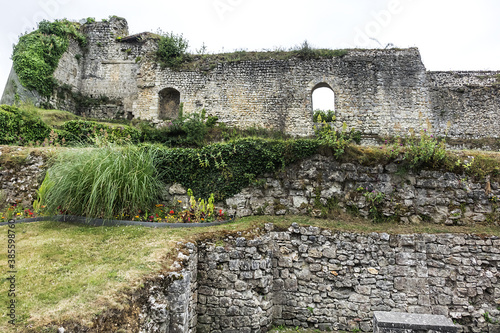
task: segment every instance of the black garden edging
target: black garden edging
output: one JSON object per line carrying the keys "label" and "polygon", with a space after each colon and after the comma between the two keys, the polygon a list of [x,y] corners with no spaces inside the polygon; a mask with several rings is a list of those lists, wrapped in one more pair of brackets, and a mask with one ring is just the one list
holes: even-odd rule
{"label": "black garden edging", "polygon": [[[14,220],[14,224],[23,223],[27,223],[43,221],[54,221],[74,223],[79,223],[91,226],[141,226],[157,228],[170,227],[170,228],[195,227],[200,227],[215,226],[229,223],[234,221],[234,217],[226,221],[203,223],[172,223],[150,222],[143,222],[119,220],[109,220],[67,215],[60,215],[56,216],[52,216],[31,218],[27,218],[18,220]],[[8,222],[1,222],[0,226],[7,225],[10,223]]]}

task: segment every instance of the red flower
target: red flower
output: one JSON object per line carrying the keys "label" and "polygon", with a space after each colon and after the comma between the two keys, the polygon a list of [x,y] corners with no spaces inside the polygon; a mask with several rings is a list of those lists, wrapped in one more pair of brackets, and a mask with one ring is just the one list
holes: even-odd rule
{"label": "red flower", "polygon": [[170,214],[174,214],[174,210],[170,210],[169,214],[170,212]]}
{"label": "red flower", "polygon": [[222,215],[222,209],[219,210],[219,215]]}

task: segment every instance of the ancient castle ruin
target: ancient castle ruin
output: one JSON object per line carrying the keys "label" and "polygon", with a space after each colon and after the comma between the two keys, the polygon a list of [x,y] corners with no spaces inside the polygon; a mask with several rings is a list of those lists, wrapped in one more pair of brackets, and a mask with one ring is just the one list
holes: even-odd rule
{"label": "ancient castle ruin", "polygon": [[[60,61],[54,77],[67,90],[56,93],[47,101],[49,105],[83,115],[101,118],[138,118],[156,121],[176,117],[179,103],[183,103],[185,114],[204,110],[228,125],[241,127],[258,126],[280,130],[296,136],[305,136],[313,134],[312,92],[319,87],[329,87],[335,94],[335,109],[338,124],[346,123],[348,127],[360,130],[365,137],[393,135],[413,129],[419,129],[426,123],[431,124],[435,133],[463,139],[496,138],[500,137],[500,71],[457,72],[428,72],[422,62],[418,49],[350,50],[343,56],[313,60],[289,59],[222,62],[214,66],[189,70],[175,70],[160,67],[149,55],[157,49],[157,41],[150,32],[129,36],[127,21],[115,17],[108,21],[85,24],[81,27],[89,42],[84,50],[73,40]],[[69,91],[91,98],[106,97],[105,102],[84,106],[76,104]],[[13,70],[1,102],[6,103],[13,102],[13,85],[18,80]]]}

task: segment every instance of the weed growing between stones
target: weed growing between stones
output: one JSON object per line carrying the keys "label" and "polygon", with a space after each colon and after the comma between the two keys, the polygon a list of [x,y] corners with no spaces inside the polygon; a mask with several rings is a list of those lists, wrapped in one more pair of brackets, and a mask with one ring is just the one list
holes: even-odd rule
{"label": "weed growing between stones", "polygon": [[[418,169],[427,166],[435,167],[440,165],[446,156],[445,140],[437,138],[426,129],[422,129],[417,137],[413,131],[409,137],[397,137],[392,140],[392,143],[386,153],[390,159],[397,159],[401,154],[403,162],[411,169]],[[389,143],[387,140],[385,143]]]}
{"label": "weed growing between stones", "polygon": [[381,211],[381,207],[383,203],[385,198],[385,193],[374,190],[370,191],[362,187],[357,187],[357,191],[363,192],[363,195],[368,203],[369,211],[369,217],[375,222],[380,222],[384,220],[384,217]]}

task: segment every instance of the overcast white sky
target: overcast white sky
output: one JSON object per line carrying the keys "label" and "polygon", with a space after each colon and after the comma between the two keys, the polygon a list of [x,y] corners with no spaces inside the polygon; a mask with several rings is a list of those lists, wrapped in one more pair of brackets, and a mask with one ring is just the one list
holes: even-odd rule
{"label": "overcast white sky", "polygon": [[68,19],[75,20],[90,17],[100,20],[111,15],[126,17],[131,34],[146,31],[155,31],[159,28],[166,32],[182,33],[189,42],[191,52],[196,52],[204,43],[210,52],[228,52],[237,49],[255,50],[272,49],[276,47],[288,48],[300,44],[306,39],[312,46],[321,48],[378,47],[391,43],[396,47],[419,47],[425,67],[430,70],[500,70],[500,2],[496,0],[312,0],[184,0],[180,1],[124,0],[22,0],[5,3],[0,27],[0,92],[2,92],[12,64],[10,59],[13,44],[21,33],[32,30],[41,19]]}

